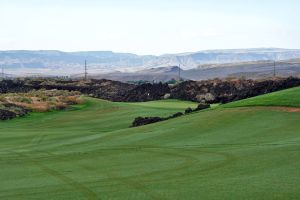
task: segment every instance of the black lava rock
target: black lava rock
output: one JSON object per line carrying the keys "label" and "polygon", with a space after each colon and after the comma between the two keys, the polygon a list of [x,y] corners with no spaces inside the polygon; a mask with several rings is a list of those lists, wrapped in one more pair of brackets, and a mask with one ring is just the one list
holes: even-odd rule
{"label": "black lava rock", "polygon": [[17,117],[17,114],[14,112],[7,110],[4,109],[0,109],[0,120],[9,120]]}

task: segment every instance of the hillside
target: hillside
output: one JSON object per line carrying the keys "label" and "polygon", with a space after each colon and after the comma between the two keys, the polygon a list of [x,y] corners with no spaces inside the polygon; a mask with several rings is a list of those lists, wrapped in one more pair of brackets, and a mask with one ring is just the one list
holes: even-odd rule
{"label": "hillside", "polygon": [[64,75],[83,76],[84,60],[88,61],[89,74],[101,74],[110,72],[121,71],[131,72],[151,68],[174,66],[181,66],[183,70],[197,68],[202,69],[202,65],[209,64],[215,64],[234,63],[254,61],[284,60],[298,58],[300,57],[300,50],[286,49],[264,48],[262,49],[246,49],[224,50],[215,50],[186,53],[176,54],[167,54],[158,56],[150,55],[139,55],[128,53],[117,53],[109,51],[66,52],[58,51],[0,51],[0,66],[3,66],[8,73],[21,76],[60,75]]}
{"label": "hillside", "polygon": [[[274,61],[253,61],[251,62],[239,62],[235,63],[213,64],[204,64],[192,69],[180,69],[180,78],[186,80],[204,80],[218,78],[222,79],[229,78],[240,78],[242,77],[248,79],[261,79],[270,78],[274,76]],[[162,67],[152,68],[140,70],[133,72],[115,72],[99,74],[90,75],[90,77],[98,79],[105,78],[112,80],[123,81],[123,82],[144,80],[150,82],[154,81],[159,82],[159,81],[166,82],[172,79],[179,80],[179,66],[169,66],[167,67]],[[280,60],[275,63],[275,75],[278,77],[290,77],[288,76],[300,77],[300,59],[291,59],[289,60]]]}
{"label": "hillside", "polygon": [[[7,199],[71,199],[186,199],[187,195],[191,199],[298,199],[300,192],[300,159],[298,153],[300,149],[299,130],[300,113],[278,108],[282,106],[300,107],[299,87],[218,107],[155,124],[134,128],[128,128],[134,117],[147,115],[161,116],[180,111],[189,106],[197,106],[192,103],[169,100],[143,103],[116,103],[90,98],[85,105],[75,106],[73,111],[41,113],[34,113],[27,117],[0,123],[0,161],[1,165],[0,180],[0,198]],[[258,108],[259,102],[265,102]]]}
{"label": "hillside", "polygon": [[296,88],[287,89],[283,91],[274,92],[272,93],[261,96],[254,97],[226,104],[224,107],[240,107],[261,106],[273,106],[294,107],[300,107],[299,100],[300,102],[300,88],[298,87],[294,87]]}
{"label": "hillside", "polygon": [[[201,80],[217,78],[221,78],[234,77],[238,78],[243,77],[247,79],[260,79],[269,78],[274,76],[274,61],[254,61],[250,62],[243,62],[220,64],[211,64],[203,65],[197,68],[188,70],[184,70],[182,73],[182,77],[193,80]],[[275,75],[279,77],[290,77],[288,76],[300,77],[300,59],[290,59],[288,60],[279,60],[275,62]]]}

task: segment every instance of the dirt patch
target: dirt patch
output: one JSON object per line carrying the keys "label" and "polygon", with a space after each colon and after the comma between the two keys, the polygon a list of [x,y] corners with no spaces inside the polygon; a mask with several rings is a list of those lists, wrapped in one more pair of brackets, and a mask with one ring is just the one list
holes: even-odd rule
{"label": "dirt patch", "polygon": [[244,107],[240,107],[226,108],[227,112],[229,110],[233,111],[237,111],[252,112],[268,110],[269,111],[290,112],[288,113],[300,113],[300,107],[296,107],[278,106],[248,106]]}
{"label": "dirt patch", "polygon": [[248,112],[250,111],[267,110],[276,111],[285,112],[296,113],[300,112],[300,108],[299,107],[295,107],[279,106],[253,106],[249,107],[239,107],[239,108]]}
{"label": "dirt patch", "polygon": [[281,111],[295,113],[300,112],[300,108],[292,107],[275,107],[275,109],[277,109]]}

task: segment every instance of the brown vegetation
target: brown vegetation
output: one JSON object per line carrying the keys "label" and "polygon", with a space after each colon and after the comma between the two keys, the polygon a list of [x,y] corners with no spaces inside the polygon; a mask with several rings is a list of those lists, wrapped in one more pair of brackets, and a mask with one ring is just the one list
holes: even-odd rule
{"label": "brown vegetation", "polygon": [[71,105],[84,103],[83,97],[82,99],[80,92],[72,91],[73,92],[61,90],[33,90],[26,93],[9,93],[0,95],[0,111],[1,119],[11,119],[19,116],[23,116],[29,112],[29,111],[44,112],[52,110],[62,110],[67,108]]}

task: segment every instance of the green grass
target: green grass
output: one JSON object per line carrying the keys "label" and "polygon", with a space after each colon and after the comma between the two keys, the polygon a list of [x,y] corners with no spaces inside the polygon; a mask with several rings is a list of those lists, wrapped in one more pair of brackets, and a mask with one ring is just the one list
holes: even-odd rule
{"label": "green grass", "polygon": [[166,116],[183,110],[187,107],[197,107],[194,103],[169,100],[143,103],[115,103],[89,98],[87,104],[76,107],[71,111],[42,113],[34,113],[27,117],[0,123],[0,199],[7,199],[139,199],[285,199],[299,199],[300,193],[300,122],[300,113],[290,113],[263,107],[249,107],[262,101],[277,106],[300,106],[300,90],[296,88],[269,95],[261,96],[253,105],[253,99],[232,103],[228,109],[221,106],[163,122],[135,128],[127,128],[136,116]]}
{"label": "green grass", "polygon": [[294,88],[293,88],[268,94],[251,98],[231,103],[230,103],[224,106],[226,107],[235,107],[256,106],[281,106],[296,107],[300,107],[300,87],[296,87]]}

